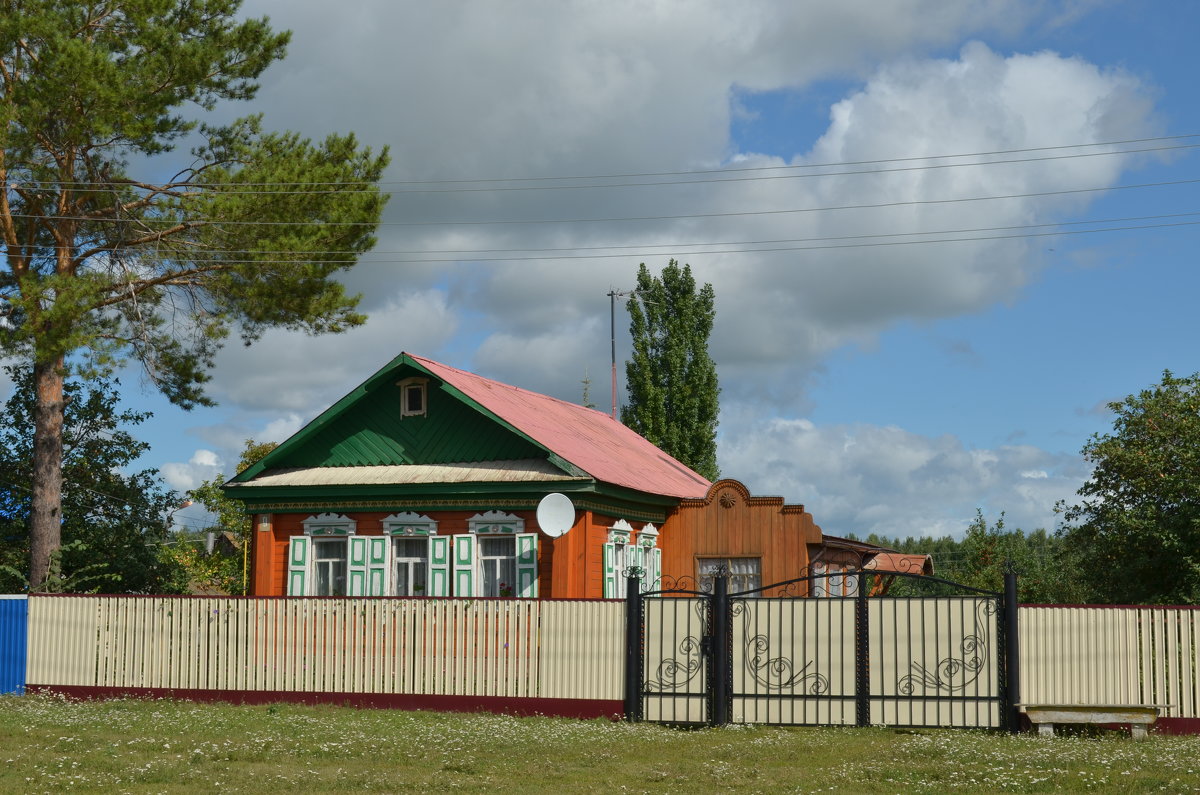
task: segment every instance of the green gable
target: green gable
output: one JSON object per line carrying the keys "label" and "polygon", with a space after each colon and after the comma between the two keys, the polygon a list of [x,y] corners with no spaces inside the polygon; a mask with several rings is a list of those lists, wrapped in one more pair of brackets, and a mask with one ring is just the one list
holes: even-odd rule
{"label": "green gable", "polygon": [[421,374],[409,368],[398,368],[395,378],[378,383],[356,402],[351,409],[334,418],[297,446],[271,462],[271,467],[367,466],[469,462],[548,457],[544,450],[444,391],[432,379],[428,386],[426,416],[401,416],[400,390],[394,383],[406,377]]}
{"label": "green gable", "polygon": [[[369,378],[256,464],[235,476],[234,482],[246,482],[267,469],[461,463],[535,458],[548,459],[557,466],[572,467],[431,374],[403,354]],[[399,382],[412,377],[427,379],[425,416],[402,416]]]}

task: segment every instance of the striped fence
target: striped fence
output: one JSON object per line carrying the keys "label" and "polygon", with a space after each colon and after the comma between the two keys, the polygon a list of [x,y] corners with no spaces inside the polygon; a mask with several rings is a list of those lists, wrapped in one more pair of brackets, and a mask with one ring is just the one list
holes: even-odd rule
{"label": "striped fence", "polygon": [[1020,610],[1021,672],[1021,700],[1027,703],[1163,705],[1162,714],[1169,720],[1200,723],[1200,669],[1197,658],[1200,629],[1200,607],[1096,606],[1025,606]]}
{"label": "striped fence", "polygon": [[177,695],[253,701],[296,700],[374,705],[592,715],[620,714],[624,652],[622,602],[489,599],[353,599],[81,596],[36,596],[29,598],[28,690],[100,695],[116,693]]}
{"label": "striped fence", "polygon": [[[52,691],[81,696],[164,695],[249,702],[300,701],[410,708],[484,710],[596,717],[623,712],[625,645],[625,603],[618,601],[360,598],[356,599],[37,595],[0,599],[0,692]],[[1163,705],[1167,730],[1200,732],[1200,607],[1023,606],[1019,612],[1021,700],[1026,703]],[[740,719],[771,722],[770,712]]]}

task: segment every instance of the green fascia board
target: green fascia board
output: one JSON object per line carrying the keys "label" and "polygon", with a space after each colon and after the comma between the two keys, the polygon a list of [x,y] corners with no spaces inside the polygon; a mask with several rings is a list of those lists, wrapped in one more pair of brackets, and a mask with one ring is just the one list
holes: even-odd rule
{"label": "green fascia board", "polygon": [[382,381],[392,377],[393,370],[405,366],[425,375],[445,393],[547,454],[547,460],[566,474],[575,477],[589,477],[587,473],[575,466],[443,380],[406,354],[402,353],[380,369],[286,440],[261,460],[234,476],[230,483],[243,483],[249,481],[302,447],[362,399]]}
{"label": "green fascia board", "polygon": [[242,503],[246,512],[312,512],[326,509],[347,510],[396,510],[414,509],[414,504],[429,503],[427,510],[483,510],[500,507],[512,510],[533,510],[546,494],[556,492],[567,494],[578,508],[626,519],[661,523],[678,503],[677,499],[646,494],[585,480],[572,482],[553,481],[512,483],[493,482],[477,483],[301,487],[227,487],[224,491],[227,496]]}
{"label": "green fascia board", "polygon": [[292,451],[301,446],[333,420],[341,415],[376,385],[378,381],[396,368],[407,363],[424,370],[418,366],[405,354],[401,354],[366,379],[353,390],[332,405],[256,463],[236,475],[230,482],[247,482],[272,466],[274,461],[281,460]]}

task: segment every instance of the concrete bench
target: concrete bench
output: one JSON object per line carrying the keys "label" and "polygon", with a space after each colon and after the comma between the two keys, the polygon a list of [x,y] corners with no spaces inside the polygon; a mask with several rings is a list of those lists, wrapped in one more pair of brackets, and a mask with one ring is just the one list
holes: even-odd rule
{"label": "concrete bench", "polygon": [[1156,722],[1161,710],[1169,709],[1169,705],[1114,705],[1020,704],[1019,709],[1026,714],[1041,736],[1054,736],[1054,724],[1129,724],[1133,740],[1138,740],[1147,738],[1148,728]]}

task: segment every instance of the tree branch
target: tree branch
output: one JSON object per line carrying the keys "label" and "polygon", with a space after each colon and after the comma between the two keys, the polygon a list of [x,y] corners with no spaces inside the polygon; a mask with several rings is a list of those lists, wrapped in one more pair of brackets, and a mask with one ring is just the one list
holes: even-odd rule
{"label": "tree branch", "polygon": [[193,277],[230,270],[232,266],[228,264],[211,264],[180,271],[170,272],[152,279],[145,279],[114,286],[115,293],[108,298],[91,305],[90,309],[95,310],[118,304],[128,300],[128,296],[137,296],[154,287],[169,286],[197,287],[203,284]]}

